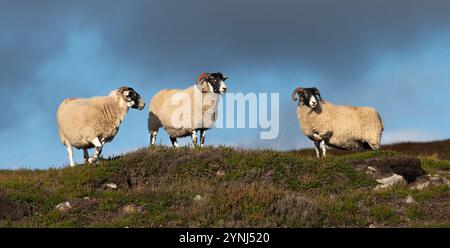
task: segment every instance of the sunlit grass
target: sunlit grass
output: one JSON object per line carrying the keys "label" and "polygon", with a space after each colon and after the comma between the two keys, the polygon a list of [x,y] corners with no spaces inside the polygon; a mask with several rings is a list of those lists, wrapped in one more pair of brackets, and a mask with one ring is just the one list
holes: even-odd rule
{"label": "sunlit grass", "polygon": [[[376,152],[346,153],[332,154],[328,158],[317,159],[313,156],[303,156],[301,152],[280,152],[269,150],[245,150],[226,147],[186,148],[175,149],[166,147],[156,146],[105,160],[96,165],[82,165],[71,168],[35,170],[0,171],[0,192],[9,200],[30,211],[24,217],[16,220],[0,219],[0,226],[31,227],[202,227],[366,227],[370,225],[383,226],[447,226],[450,221],[450,195],[448,186],[431,187],[420,191],[411,189],[406,186],[396,186],[391,189],[378,192],[373,191],[376,181],[366,174],[352,167],[351,161],[380,157],[398,156],[397,152],[384,150]],[[425,170],[430,173],[448,176],[450,161],[440,159],[440,155],[420,156]],[[69,201],[73,208],[63,214],[55,209],[56,204]],[[123,208],[130,204],[142,207],[143,211],[134,213],[123,213]],[[106,188],[105,183],[117,183],[118,190]],[[415,203],[406,205],[405,200],[409,196],[413,197]],[[194,200],[199,195],[201,200]]]}

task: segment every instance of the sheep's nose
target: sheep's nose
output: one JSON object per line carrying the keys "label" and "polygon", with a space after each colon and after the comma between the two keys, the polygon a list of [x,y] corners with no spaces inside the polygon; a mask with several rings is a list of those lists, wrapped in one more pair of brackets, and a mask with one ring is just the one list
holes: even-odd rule
{"label": "sheep's nose", "polygon": [[221,87],[219,91],[220,94],[225,94],[227,90],[227,87]]}
{"label": "sheep's nose", "polygon": [[144,103],[146,102],[140,102],[138,106],[139,111],[140,110],[144,109],[146,104]]}

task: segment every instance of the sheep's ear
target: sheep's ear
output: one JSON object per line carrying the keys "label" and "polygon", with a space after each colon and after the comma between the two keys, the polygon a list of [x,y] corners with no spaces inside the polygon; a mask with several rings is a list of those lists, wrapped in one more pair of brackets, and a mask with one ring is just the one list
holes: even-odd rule
{"label": "sheep's ear", "polygon": [[225,81],[229,78],[227,77],[225,77],[224,76],[223,81]]}
{"label": "sheep's ear", "polygon": [[314,87],[313,89],[315,93],[318,97],[319,99],[317,100],[322,101],[322,98],[320,92],[318,88]]}

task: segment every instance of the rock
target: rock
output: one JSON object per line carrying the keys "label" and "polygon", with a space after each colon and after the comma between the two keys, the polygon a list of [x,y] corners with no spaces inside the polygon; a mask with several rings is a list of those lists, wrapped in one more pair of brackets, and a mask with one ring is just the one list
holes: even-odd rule
{"label": "rock", "polygon": [[377,179],[381,180],[388,177],[393,176],[394,174],[402,176],[408,183],[413,182],[419,177],[425,175],[425,172],[421,166],[421,160],[414,157],[402,156],[395,156],[393,157],[380,157],[372,158],[361,160],[353,160],[346,162],[349,164],[357,168],[355,169],[366,171]]}
{"label": "rock", "polygon": [[443,184],[450,185],[450,183],[445,177],[438,175],[428,175],[429,181],[434,184]]}
{"label": "rock", "polygon": [[447,179],[443,177],[441,178],[443,178],[446,185],[449,186],[450,186],[450,181]]}
{"label": "rock", "polygon": [[107,188],[116,189],[118,188],[117,184],[113,183],[110,183],[106,184],[106,186]]}
{"label": "rock", "polygon": [[418,178],[417,178],[416,182],[413,183],[411,188],[414,189],[418,190],[422,190],[430,186],[447,185],[449,185],[450,187],[450,183],[445,177],[437,175],[425,175]]}
{"label": "rock", "polygon": [[194,202],[195,200],[197,202],[202,200],[204,198],[200,195],[196,195],[194,198]]}
{"label": "rock", "polygon": [[358,160],[348,160],[346,163],[356,169],[372,177],[381,184],[375,187],[376,190],[388,188],[396,184],[402,184],[407,185],[412,189],[421,190],[430,186],[446,185],[450,186],[450,181],[444,177],[439,175],[429,175],[421,166],[421,160],[415,157],[401,156],[393,156],[391,157],[380,157]]}
{"label": "rock", "polygon": [[373,176],[377,171],[377,169],[371,166],[367,166],[366,171],[365,170],[366,174],[371,175]]}
{"label": "rock", "polygon": [[405,203],[408,204],[413,204],[417,202],[415,201],[414,198],[410,195],[409,194],[405,200]]}
{"label": "rock", "polygon": [[395,174],[392,175],[392,176],[381,179],[379,179],[376,181],[382,184],[391,185],[392,185],[400,183],[404,183],[406,184],[405,180],[402,176]]}
{"label": "rock", "polygon": [[388,188],[394,186],[392,185],[401,184],[405,185],[407,184],[405,178],[402,176],[396,174],[392,175],[392,176],[381,179],[375,180],[381,184],[381,185],[376,186],[375,189],[380,190],[378,189],[383,189]]}
{"label": "rock", "polygon": [[440,182],[441,181],[440,177],[439,177],[435,175],[431,176],[432,175],[428,175],[430,181],[433,182]]}
{"label": "rock", "polygon": [[225,172],[224,172],[220,170],[216,172],[216,176],[221,177],[225,175]]}
{"label": "rock", "polygon": [[427,181],[422,183],[417,183],[416,185],[411,188],[413,189],[420,190],[424,190],[422,189],[429,187],[430,183],[430,182]]}
{"label": "rock", "polygon": [[122,213],[128,214],[139,213],[143,212],[143,206],[139,207],[134,204],[130,204],[125,206],[122,208]]}
{"label": "rock", "polygon": [[91,198],[87,197],[82,198],[87,201],[90,200],[90,199]]}
{"label": "rock", "polygon": [[61,203],[55,206],[56,209],[61,212],[65,212],[71,209],[72,209],[72,207],[70,203],[68,202],[63,202],[65,203]]}

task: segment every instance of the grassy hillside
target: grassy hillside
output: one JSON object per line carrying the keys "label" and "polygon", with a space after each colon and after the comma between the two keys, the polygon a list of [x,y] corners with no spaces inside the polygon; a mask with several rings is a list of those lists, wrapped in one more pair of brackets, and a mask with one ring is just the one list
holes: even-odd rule
{"label": "grassy hillside", "polygon": [[[395,151],[404,154],[414,156],[428,157],[432,157],[436,159],[450,160],[450,140],[441,140],[443,141],[425,142],[410,142],[387,145],[382,146],[382,150]],[[301,156],[315,156],[315,151],[312,149],[303,149],[305,150],[294,151],[292,152]],[[338,156],[341,155],[346,155],[358,152],[351,152],[335,150],[330,150],[330,153]]]}
{"label": "grassy hillside", "polygon": [[[29,227],[204,227],[344,227],[399,226],[413,227],[422,226],[450,226],[450,192],[448,186],[434,186],[419,191],[402,186],[379,192],[374,191],[375,180],[352,166],[352,161],[377,157],[391,157],[406,153],[420,157],[424,170],[450,178],[450,161],[440,159],[449,159],[450,141],[444,141],[445,148],[430,149],[434,142],[424,145],[428,150],[409,144],[390,146],[378,152],[350,153],[336,153],[325,159],[315,159],[313,151],[287,152],[242,150],[224,147],[197,149],[184,148],[176,149],[161,147],[147,148],[106,160],[95,166],[87,165],[61,169],[0,171],[0,226]],[[66,211],[58,211],[55,206],[63,202],[69,202],[72,207]],[[117,184],[117,189],[107,188],[108,183]],[[407,197],[412,197],[414,203],[406,203]]]}

